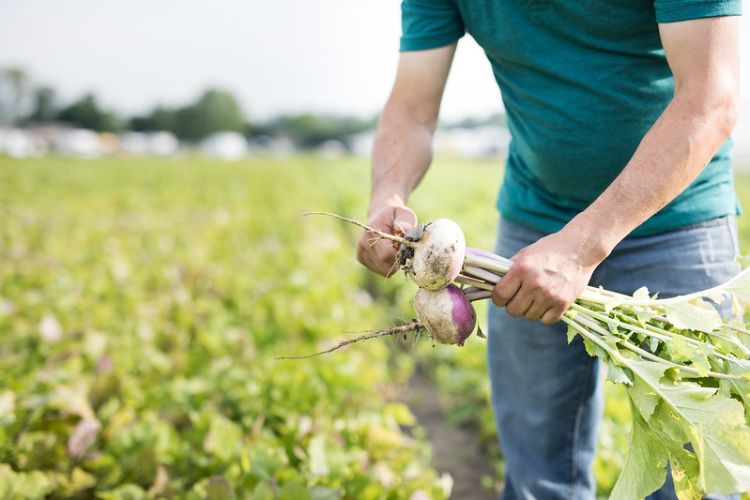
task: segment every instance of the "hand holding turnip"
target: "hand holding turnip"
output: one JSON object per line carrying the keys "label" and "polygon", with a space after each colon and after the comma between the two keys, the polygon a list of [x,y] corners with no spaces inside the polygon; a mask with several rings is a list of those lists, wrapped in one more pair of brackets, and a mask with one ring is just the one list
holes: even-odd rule
{"label": "hand holding turnip", "polygon": [[551,324],[560,320],[564,313],[583,291],[588,283],[594,270],[604,257],[597,253],[591,252],[583,241],[566,228],[556,233],[552,234],[523,249],[510,259],[514,264],[503,278],[494,288],[492,299],[495,304],[506,308],[509,314],[515,317],[522,317],[531,321],[541,320],[544,324]]}

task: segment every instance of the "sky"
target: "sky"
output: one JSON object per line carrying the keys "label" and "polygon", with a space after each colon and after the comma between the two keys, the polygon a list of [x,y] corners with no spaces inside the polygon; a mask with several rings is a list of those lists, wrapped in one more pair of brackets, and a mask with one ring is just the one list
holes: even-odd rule
{"label": "sky", "polygon": [[[208,84],[227,88],[236,94],[251,119],[263,119],[281,113],[306,111],[369,115],[377,113],[384,103],[395,74],[400,30],[400,0],[0,0],[0,66],[16,65],[25,68],[36,81],[49,83],[59,90],[64,101],[93,90],[105,104],[128,115],[148,110],[156,104],[182,104],[193,98]],[[442,106],[442,117],[449,119],[488,115],[501,109],[500,97],[485,55],[469,36],[461,40]],[[742,116],[737,133],[750,139],[750,15],[743,20],[743,62],[744,94]]]}

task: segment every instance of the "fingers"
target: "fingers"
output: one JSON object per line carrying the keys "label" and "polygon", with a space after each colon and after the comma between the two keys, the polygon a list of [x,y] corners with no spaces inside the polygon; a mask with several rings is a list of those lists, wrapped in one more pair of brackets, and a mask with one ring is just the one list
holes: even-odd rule
{"label": "fingers", "polygon": [[417,224],[417,218],[415,213],[407,207],[396,207],[394,211],[393,223],[391,228],[393,233],[398,232],[406,233]]}
{"label": "fingers", "polygon": [[530,309],[534,303],[534,299],[532,295],[528,293],[524,293],[523,286],[522,287],[517,294],[509,301],[505,307],[507,311],[511,316],[518,317],[525,315]]}
{"label": "fingers", "polygon": [[360,238],[357,249],[357,258],[359,262],[372,271],[386,277],[390,276],[397,269],[394,265],[396,258],[397,252],[390,241],[382,240],[373,240],[374,235],[371,233],[366,233]]}
{"label": "fingers", "polygon": [[540,320],[549,308],[545,303],[538,301],[534,301],[530,307],[526,310],[524,314],[524,318],[529,321],[535,321]]}
{"label": "fingers", "polygon": [[[359,262],[372,271],[386,277],[393,275],[399,269],[396,260],[398,252],[392,241],[383,239],[369,232],[365,232],[360,238],[357,249],[357,258]],[[387,233],[400,235],[410,230],[417,222],[416,214],[410,208],[389,206],[372,214],[368,222],[371,227]]]}
{"label": "fingers", "polygon": [[541,322],[548,325],[551,325],[557,322],[562,318],[565,309],[559,308],[550,308],[543,314],[541,318]]}
{"label": "fingers", "polygon": [[514,317],[523,317],[530,321],[541,321],[546,324],[552,324],[560,320],[564,312],[570,304],[561,296],[552,290],[548,290],[539,284],[535,278],[524,271],[523,266],[516,264],[494,288],[492,298],[493,303],[501,307],[505,307],[508,313]]}
{"label": "fingers", "polygon": [[522,284],[521,279],[517,277],[517,273],[513,273],[512,268],[498,283],[493,289],[492,300],[494,304],[501,307],[505,307],[513,298],[520,289]]}

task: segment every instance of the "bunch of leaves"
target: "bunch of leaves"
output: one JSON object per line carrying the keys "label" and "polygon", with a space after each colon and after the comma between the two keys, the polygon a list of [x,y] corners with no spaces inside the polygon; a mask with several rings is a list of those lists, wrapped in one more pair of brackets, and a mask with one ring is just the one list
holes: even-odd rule
{"label": "bunch of leaves", "polygon": [[599,301],[593,296],[573,306],[564,319],[569,324],[569,340],[580,334],[588,351],[607,363],[609,380],[625,385],[632,404],[633,424],[628,455],[620,477],[612,492],[612,498],[640,498],[662,486],[668,464],[680,499],[701,499],[707,492],[728,493],[750,490],[750,332],[742,322],[722,317],[717,306],[729,302],[733,318],[742,317],[750,299],[750,268],[726,283],[709,290],[667,299],[650,298],[646,289],[637,290],[633,297],[615,296]]}
{"label": "bunch of leaves", "polygon": [[[681,499],[700,498],[708,492],[727,493],[750,490],[750,348],[750,331],[741,320],[750,301],[750,267],[726,283],[707,290],[665,299],[650,297],[645,287],[636,291],[632,297],[600,288],[587,287],[561,318],[569,326],[568,337],[570,343],[580,335],[589,354],[598,357],[608,365],[608,378],[615,383],[625,384],[634,407],[634,425],[631,435],[631,447],[621,475],[612,492],[612,498],[637,498],[655,491],[663,484],[667,463],[671,466],[676,492]],[[468,249],[462,272],[456,281],[489,292],[513,264],[509,260],[482,250]],[[723,318],[719,310],[721,304],[732,313]],[[651,473],[642,475],[644,464]]]}

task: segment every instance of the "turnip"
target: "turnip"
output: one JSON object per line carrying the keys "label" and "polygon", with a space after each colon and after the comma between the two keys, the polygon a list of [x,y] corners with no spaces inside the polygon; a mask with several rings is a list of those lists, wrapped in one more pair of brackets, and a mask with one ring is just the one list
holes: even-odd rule
{"label": "turnip", "polygon": [[456,279],[460,272],[463,265],[466,249],[465,239],[461,228],[454,222],[448,219],[441,218],[416,227],[404,237],[415,245],[403,245],[399,252],[399,260],[406,274],[421,288],[431,290],[441,290]]}
{"label": "turnip", "polygon": [[455,344],[461,346],[474,330],[476,325],[476,314],[473,307],[461,289],[451,284],[444,288],[436,291],[424,289],[420,289],[415,296],[414,303],[417,318],[433,339],[442,344]]}
{"label": "turnip", "polygon": [[440,290],[454,281],[458,276],[464,263],[466,248],[465,238],[459,225],[448,219],[438,219],[416,226],[402,236],[385,233],[355,220],[324,212],[311,212],[305,215],[328,215],[358,226],[374,234],[379,238],[388,239],[395,242],[399,248],[398,257],[396,263],[402,266],[406,274],[421,288],[432,290]]}

